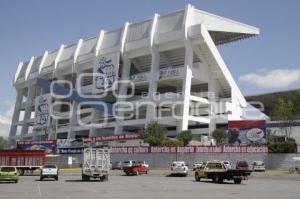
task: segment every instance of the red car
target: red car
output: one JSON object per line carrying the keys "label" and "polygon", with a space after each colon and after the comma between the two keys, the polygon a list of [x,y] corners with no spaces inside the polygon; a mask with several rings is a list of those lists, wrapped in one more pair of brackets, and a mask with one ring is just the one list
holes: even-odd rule
{"label": "red car", "polygon": [[249,170],[249,166],[247,162],[245,161],[238,161],[236,165],[236,169],[239,170]]}
{"label": "red car", "polygon": [[149,170],[149,165],[144,162],[133,162],[132,166],[123,167],[123,170],[126,175],[138,175],[143,173],[147,174]]}

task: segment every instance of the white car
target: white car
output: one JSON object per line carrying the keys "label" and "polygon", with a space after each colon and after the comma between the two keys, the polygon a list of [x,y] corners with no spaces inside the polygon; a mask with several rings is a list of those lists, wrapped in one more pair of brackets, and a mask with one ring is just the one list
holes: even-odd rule
{"label": "white car", "polygon": [[263,161],[255,161],[252,165],[252,170],[255,171],[263,171],[264,173],[265,169],[265,165]]}
{"label": "white car", "polygon": [[194,172],[197,168],[202,166],[203,164],[203,162],[201,161],[196,161],[193,165],[193,170]]}
{"label": "white car", "polygon": [[227,170],[230,169],[231,169],[231,163],[228,161],[223,161],[223,163],[225,167]]}
{"label": "white car", "polygon": [[52,164],[47,164],[49,165],[44,165],[41,169],[40,179],[41,181],[45,178],[54,178],[57,182],[58,178],[58,167],[56,165]]}
{"label": "white car", "polygon": [[128,161],[123,161],[122,165],[123,169],[125,167],[132,167],[134,163],[135,165],[136,161],[132,160],[126,160]]}
{"label": "white car", "polygon": [[187,176],[188,174],[188,166],[184,163],[186,162],[180,161],[174,161],[171,165],[171,175],[180,175]]}

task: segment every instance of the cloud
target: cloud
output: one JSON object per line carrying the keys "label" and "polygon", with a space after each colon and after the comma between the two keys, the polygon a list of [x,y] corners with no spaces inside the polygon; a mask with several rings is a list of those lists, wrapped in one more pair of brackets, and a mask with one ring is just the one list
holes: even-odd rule
{"label": "cloud", "polygon": [[287,87],[294,83],[300,82],[300,69],[274,69],[276,70],[267,71],[263,71],[258,74],[256,73],[252,73],[244,75],[239,78],[240,81],[250,83],[263,88],[282,88]]}
{"label": "cloud", "polygon": [[8,137],[9,132],[12,118],[14,107],[14,102],[6,101],[7,102],[2,102],[1,105],[3,111],[0,111],[0,136]]}

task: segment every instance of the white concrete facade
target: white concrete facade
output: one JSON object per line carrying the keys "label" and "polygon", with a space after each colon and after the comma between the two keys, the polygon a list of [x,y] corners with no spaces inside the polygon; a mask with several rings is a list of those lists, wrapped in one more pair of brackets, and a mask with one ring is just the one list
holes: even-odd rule
{"label": "white concrete facade", "polygon": [[[42,56],[32,57],[29,61],[19,64],[13,83],[17,92],[16,103],[9,138],[14,139],[43,139],[70,138],[118,134],[137,131],[153,119],[169,129],[169,136],[175,136],[179,131],[191,129],[194,134],[208,134],[214,130],[218,124],[225,124],[229,120],[238,120],[243,119],[243,108],[246,107],[246,102],[217,48],[218,45],[254,36],[259,34],[259,29],[196,9],[188,4],[185,9],[161,16],[157,14],[151,19],[137,23],[126,23],[120,28],[110,31],[100,31],[98,36],[87,39],[79,39],[77,43],[69,45],[61,45],[57,50],[50,52],[46,51]],[[71,81],[73,90],[81,90],[84,94],[92,95],[93,79],[86,77],[78,81],[80,74],[88,74],[93,72],[94,62],[100,52],[105,53],[119,52],[120,56],[119,80],[131,80],[135,85],[134,96],[127,99],[115,97],[109,94],[100,100],[111,104],[126,102],[130,102],[134,105],[142,103],[130,119],[109,117],[107,124],[100,124],[104,114],[88,106],[77,111],[79,103],[68,99],[53,99],[53,102],[67,102],[72,104],[71,110],[62,106],[58,108],[61,116],[71,114],[71,117],[60,119],[51,118],[50,124],[44,129],[37,129],[34,123],[34,101],[36,97],[50,92],[39,87],[36,83],[37,78],[48,80],[66,80]],[[120,94],[124,94],[134,91],[126,84],[121,84],[116,91]],[[98,124],[97,126],[89,125],[78,125],[78,116],[88,124]],[[170,110],[172,106],[179,102],[180,105]],[[196,108],[191,108],[193,104],[197,104]],[[174,117],[173,111],[179,117]],[[121,115],[127,115],[126,111]],[[24,118],[19,117],[24,114]]]}

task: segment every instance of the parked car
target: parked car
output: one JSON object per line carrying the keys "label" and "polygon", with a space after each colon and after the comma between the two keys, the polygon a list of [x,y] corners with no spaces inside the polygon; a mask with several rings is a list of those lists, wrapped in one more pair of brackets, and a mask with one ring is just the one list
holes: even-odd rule
{"label": "parked car", "polygon": [[41,169],[40,179],[41,181],[45,178],[54,178],[57,182],[58,178],[58,167],[56,165],[52,164],[47,164],[49,165],[44,165]]}
{"label": "parked car", "polygon": [[226,169],[231,169],[231,163],[228,161],[223,161],[223,163]]}
{"label": "parked car", "polygon": [[196,161],[193,165],[193,171],[194,171],[199,167],[203,165],[203,162],[201,161]]}
{"label": "parked car", "polygon": [[265,165],[263,161],[254,161],[252,165],[252,170],[255,171],[263,171],[264,173],[265,169]]}
{"label": "parked car", "polygon": [[113,170],[122,170],[122,162],[120,161],[116,161],[118,162],[114,162],[110,165],[112,165],[111,168]]}
{"label": "parked car", "polygon": [[18,174],[17,168],[15,167],[11,167],[3,166],[5,167],[0,167],[0,181],[15,181],[13,182],[17,183],[19,179]]}
{"label": "parked car", "polygon": [[143,174],[141,173],[147,174],[149,170],[149,166],[145,161],[141,161],[139,162],[135,162],[130,166],[123,167],[123,170],[126,175],[136,175]]}
{"label": "parked car", "polygon": [[188,174],[188,167],[185,163],[184,161],[174,161],[171,165],[171,175],[178,175],[187,176]]}
{"label": "parked car", "polygon": [[137,161],[131,160],[126,160],[128,161],[123,161],[122,164],[123,169],[125,167],[130,167]]}
{"label": "parked car", "polygon": [[247,162],[245,161],[238,161],[236,164],[236,169],[239,170],[249,170],[249,166]]}

